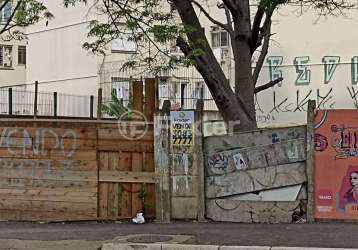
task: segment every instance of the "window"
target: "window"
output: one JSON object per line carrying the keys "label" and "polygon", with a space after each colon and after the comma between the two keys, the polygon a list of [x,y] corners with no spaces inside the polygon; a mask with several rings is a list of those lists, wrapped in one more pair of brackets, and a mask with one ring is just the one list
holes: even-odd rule
{"label": "window", "polygon": [[136,42],[132,40],[129,39],[129,36],[123,36],[123,37],[115,39],[111,41],[111,51],[114,52],[136,52],[137,48]]}
{"label": "window", "polygon": [[129,79],[122,78],[118,77],[113,77],[111,78],[112,84],[112,93],[114,93],[118,99],[123,101],[123,105],[127,107],[130,101],[130,84]]}
{"label": "window", "polygon": [[4,45],[0,45],[0,67],[12,68],[12,46]]}
{"label": "window", "polygon": [[217,27],[213,27],[211,33],[212,43],[212,47],[214,48],[223,47],[227,47],[229,44],[229,37],[228,32],[222,29],[220,29]]}
{"label": "window", "polygon": [[26,46],[19,46],[18,49],[18,64],[22,65],[26,65]]}
{"label": "window", "polygon": [[[11,5],[11,1],[10,1],[8,2],[7,2],[5,6],[0,10],[0,23],[6,23],[9,19],[11,16],[12,7]],[[0,0],[0,6],[2,6],[4,2],[4,0]]]}

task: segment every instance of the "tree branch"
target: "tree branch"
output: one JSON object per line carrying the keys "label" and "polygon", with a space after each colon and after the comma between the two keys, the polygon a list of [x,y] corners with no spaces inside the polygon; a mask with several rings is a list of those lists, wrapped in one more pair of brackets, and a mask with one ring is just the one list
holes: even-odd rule
{"label": "tree branch", "polygon": [[276,79],[272,81],[271,81],[268,83],[255,88],[254,94],[255,92],[255,94],[267,89],[272,87],[281,82],[282,80],[283,82],[283,78],[281,77]]}
{"label": "tree branch", "polygon": [[231,12],[231,13],[235,13],[238,9],[236,5],[233,0],[223,0],[223,2],[228,8]]}
{"label": "tree branch", "polygon": [[210,21],[214,24],[222,28],[230,33],[231,33],[230,29],[229,29],[228,25],[222,23],[218,21],[211,17],[211,15],[207,12],[203,6],[196,1],[194,0],[190,0],[191,2],[197,6],[200,10],[200,11],[204,13],[204,14],[209,20]]}
{"label": "tree branch", "polygon": [[265,13],[265,9],[262,4],[262,0],[259,5],[253,22],[251,36],[251,53],[253,54],[257,47],[255,46],[257,45],[260,31],[260,27],[263,16]]}
{"label": "tree branch", "polygon": [[253,73],[253,81],[255,87],[260,73],[266,57],[268,52],[269,46],[269,42],[271,34],[270,33],[271,29],[270,28],[270,26],[264,35],[264,42],[257,62]]}
{"label": "tree branch", "polygon": [[178,36],[178,38],[176,40],[176,44],[181,50],[184,54],[186,56],[190,55],[191,49],[188,43],[180,36]]}
{"label": "tree branch", "polygon": [[234,29],[232,25],[232,19],[230,11],[228,7],[224,4],[225,15],[226,15],[228,29],[231,31],[229,32],[232,37],[234,36]]}
{"label": "tree branch", "polygon": [[1,3],[0,7],[0,11],[6,6],[9,1],[10,3],[10,0],[5,0]]}
{"label": "tree branch", "polygon": [[[7,31],[16,26],[17,25],[11,25],[10,27],[10,24],[15,15],[16,12],[20,6],[22,0],[19,0],[16,5],[14,9],[11,14],[11,15],[6,22],[6,24],[4,25],[0,31],[0,35]],[[4,8],[6,6],[4,5],[0,7]]]}

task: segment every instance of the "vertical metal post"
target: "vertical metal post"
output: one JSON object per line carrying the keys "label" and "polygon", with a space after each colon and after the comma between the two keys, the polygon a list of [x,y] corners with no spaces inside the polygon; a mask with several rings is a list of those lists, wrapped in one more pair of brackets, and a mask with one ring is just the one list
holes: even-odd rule
{"label": "vertical metal post", "polygon": [[35,90],[34,105],[34,117],[35,119],[37,118],[37,114],[38,98],[38,81],[35,81]]}
{"label": "vertical metal post", "polygon": [[8,91],[8,106],[9,104],[8,111],[9,115],[12,115],[13,114],[12,109],[12,88],[9,88]]}
{"label": "vertical metal post", "polygon": [[92,94],[90,97],[90,117],[92,120],[94,116],[93,112],[94,114],[94,97]]}
{"label": "vertical metal post", "polygon": [[54,111],[53,109],[54,115],[54,117],[57,117],[57,102],[58,104],[57,99],[58,99],[57,96],[58,98],[57,92],[54,92],[53,95],[53,103],[54,103],[53,107]]}

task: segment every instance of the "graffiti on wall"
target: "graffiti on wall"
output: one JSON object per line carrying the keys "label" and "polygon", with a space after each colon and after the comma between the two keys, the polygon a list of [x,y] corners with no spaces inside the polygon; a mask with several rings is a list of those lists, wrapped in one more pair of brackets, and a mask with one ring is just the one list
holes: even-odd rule
{"label": "graffiti on wall", "polygon": [[73,154],[76,148],[76,135],[75,131],[71,130],[65,130],[63,133],[59,134],[54,130],[50,128],[40,128],[35,131],[32,136],[28,129],[22,128],[3,128],[1,132],[0,141],[0,148],[5,147],[10,154],[17,157],[20,153],[22,156],[26,156],[29,154],[36,156],[48,156],[50,150],[60,150],[64,157],[70,158]]}
{"label": "graffiti on wall", "polygon": [[[300,56],[294,58],[293,63],[297,75],[295,83],[296,86],[307,85],[311,84],[311,78],[312,72],[310,68],[310,56]],[[322,59],[323,68],[324,76],[324,84],[330,83],[339,65],[341,60],[341,56],[324,56]],[[266,61],[269,67],[269,76],[271,81],[281,77],[285,77],[282,68],[284,64],[284,60],[283,56],[269,56]],[[352,84],[356,85],[358,81],[358,56],[351,57],[352,68],[351,66],[351,74]]]}
{"label": "graffiti on wall", "polygon": [[[2,180],[0,186],[9,186],[24,187],[26,186],[41,187],[43,179],[51,179],[54,175],[59,176],[63,176],[70,171],[72,177],[80,174],[80,161],[72,158],[77,148],[77,136],[75,131],[70,129],[59,132],[51,128],[23,128],[5,127],[0,130],[0,150],[4,150],[1,156],[5,158],[0,158],[0,169],[7,181]],[[50,159],[56,151],[56,160]],[[18,175],[18,179],[13,177]]]}
{"label": "graffiti on wall", "polygon": [[358,109],[358,70],[358,56],[353,56],[344,60],[350,60],[346,63],[341,56],[329,55],[320,57],[318,64],[309,56],[298,56],[291,59],[280,56],[270,56],[266,58],[267,68],[264,67],[260,76],[259,85],[272,81],[280,77],[285,79],[275,87],[257,94],[255,100],[256,114],[258,123],[263,125],[268,124],[286,122],[305,123],[305,114],[307,110],[308,100],[315,100],[318,109]]}

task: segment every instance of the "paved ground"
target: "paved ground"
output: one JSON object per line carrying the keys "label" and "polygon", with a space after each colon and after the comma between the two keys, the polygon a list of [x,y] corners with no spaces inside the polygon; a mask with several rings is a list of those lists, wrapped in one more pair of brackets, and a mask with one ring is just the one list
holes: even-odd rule
{"label": "paved ground", "polygon": [[[214,223],[202,223],[178,222],[167,224],[150,223],[142,225],[135,225],[128,223],[82,223],[60,224],[46,224],[14,223],[0,222],[0,249],[11,249],[10,239],[17,243],[41,241],[40,244],[56,244],[48,241],[71,241],[83,245],[84,249],[91,249],[87,246],[92,245],[94,250],[99,246],[101,242],[107,242],[121,235],[140,234],[159,234],[190,235],[194,236],[190,243],[201,244],[226,245],[237,245],[246,246],[250,245],[267,246],[325,247],[344,248],[358,248],[358,224],[346,223],[328,223],[306,224],[280,224],[276,225],[258,224]],[[59,243],[55,243],[63,247],[65,242]],[[19,247],[15,249],[26,249],[28,248]],[[47,249],[55,249],[48,246]]]}

